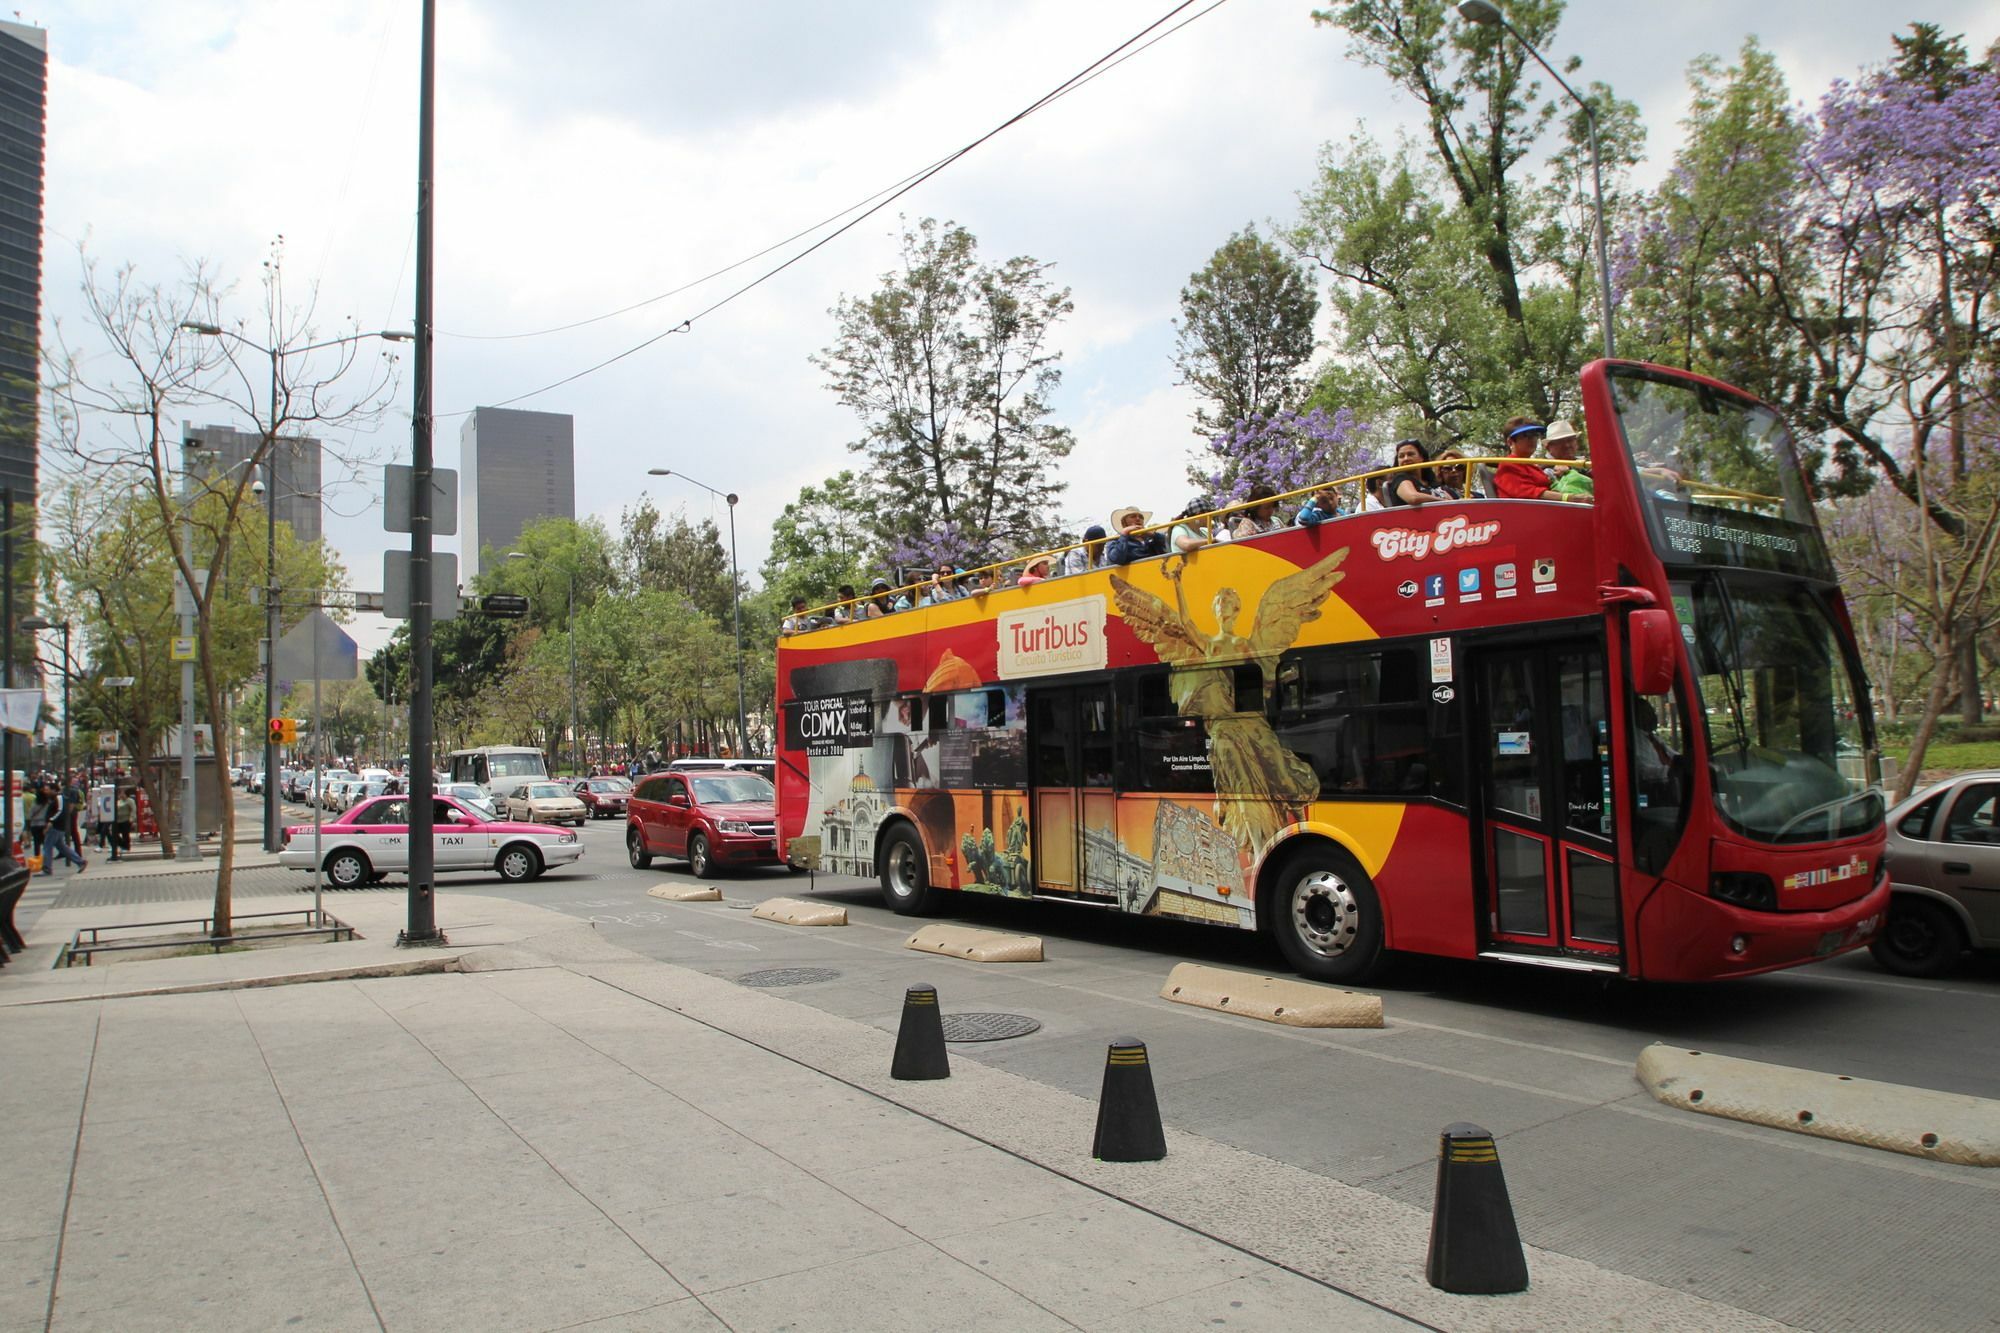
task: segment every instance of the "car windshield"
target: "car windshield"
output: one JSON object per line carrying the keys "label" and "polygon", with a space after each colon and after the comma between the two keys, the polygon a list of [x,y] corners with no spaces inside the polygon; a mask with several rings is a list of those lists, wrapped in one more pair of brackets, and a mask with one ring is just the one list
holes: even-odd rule
{"label": "car windshield", "polygon": [[622,779],[594,779],[589,782],[590,791],[602,793],[614,793],[630,791],[630,783]]}
{"label": "car windshield", "polygon": [[1698,702],[1705,719],[1717,805],[1729,824],[1750,837],[1773,843],[1822,841],[1864,833],[1881,824],[1885,806],[1867,760],[1874,741],[1853,666],[1842,652],[1830,615],[1820,598],[1795,584],[1758,585],[1745,579],[1712,576],[1697,585],[1675,585],[1672,599],[1693,652]]}
{"label": "car windshield", "polygon": [[539,752],[520,752],[515,753],[490,754],[488,758],[489,771],[493,779],[513,777],[539,777],[547,775]]}
{"label": "car windshield", "polygon": [[772,784],[760,777],[750,774],[728,774],[692,778],[692,785],[698,802],[704,804],[771,803],[776,798]]}
{"label": "car windshield", "polygon": [[557,784],[543,784],[532,784],[527,790],[527,798],[532,799],[559,799],[573,794]]}

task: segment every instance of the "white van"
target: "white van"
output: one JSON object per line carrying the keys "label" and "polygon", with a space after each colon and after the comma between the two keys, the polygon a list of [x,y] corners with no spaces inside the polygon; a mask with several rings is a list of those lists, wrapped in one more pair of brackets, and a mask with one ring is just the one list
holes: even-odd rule
{"label": "white van", "polygon": [[516,779],[546,779],[548,775],[543,753],[536,748],[511,746],[489,746],[451,752],[447,759],[450,782],[476,784],[491,796],[496,795],[496,784]]}

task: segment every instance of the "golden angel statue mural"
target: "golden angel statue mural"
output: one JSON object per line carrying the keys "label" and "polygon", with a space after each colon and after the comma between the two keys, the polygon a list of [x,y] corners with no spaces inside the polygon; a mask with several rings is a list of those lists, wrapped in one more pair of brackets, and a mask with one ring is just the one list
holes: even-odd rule
{"label": "golden angel statue mural", "polygon": [[1261,667],[1265,700],[1275,691],[1277,663],[1305,624],[1318,618],[1326,598],[1343,576],[1339,569],[1350,548],[1343,547],[1312,565],[1273,581],[1260,602],[1248,637],[1235,632],[1243,601],[1235,589],[1223,587],[1212,601],[1217,631],[1204,635],[1190,616],[1181,580],[1185,557],[1170,557],[1162,567],[1174,587],[1175,607],[1113,574],[1110,580],[1116,605],[1131,630],[1155,649],[1161,661],[1174,668],[1169,685],[1180,714],[1204,720],[1219,822],[1248,857],[1267,844],[1285,824],[1299,818],[1319,794],[1319,778],[1311,766],[1281,746],[1263,711],[1238,711],[1231,667],[1253,660]]}

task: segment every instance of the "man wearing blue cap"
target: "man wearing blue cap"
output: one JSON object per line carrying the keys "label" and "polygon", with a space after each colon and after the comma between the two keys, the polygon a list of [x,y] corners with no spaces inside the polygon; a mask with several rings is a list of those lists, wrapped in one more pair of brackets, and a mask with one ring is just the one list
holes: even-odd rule
{"label": "man wearing blue cap", "polygon": [[1571,495],[1551,490],[1551,477],[1545,468],[1523,460],[1530,458],[1545,439],[1546,427],[1529,417],[1515,417],[1506,422],[1505,433],[1510,459],[1495,467],[1495,488],[1499,498],[1534,499],[1587,502],[1592,498],[1585,495]]}

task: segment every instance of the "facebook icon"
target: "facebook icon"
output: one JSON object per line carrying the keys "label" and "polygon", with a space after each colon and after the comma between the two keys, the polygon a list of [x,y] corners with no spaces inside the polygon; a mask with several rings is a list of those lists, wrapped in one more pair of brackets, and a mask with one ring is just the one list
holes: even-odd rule
{"label": "facebook icon", "polygon": [[1425,596],[1432,598],[1441,598],[1444,591],[1444,576],[1440,574],[1427,575],[1425,586]]}

